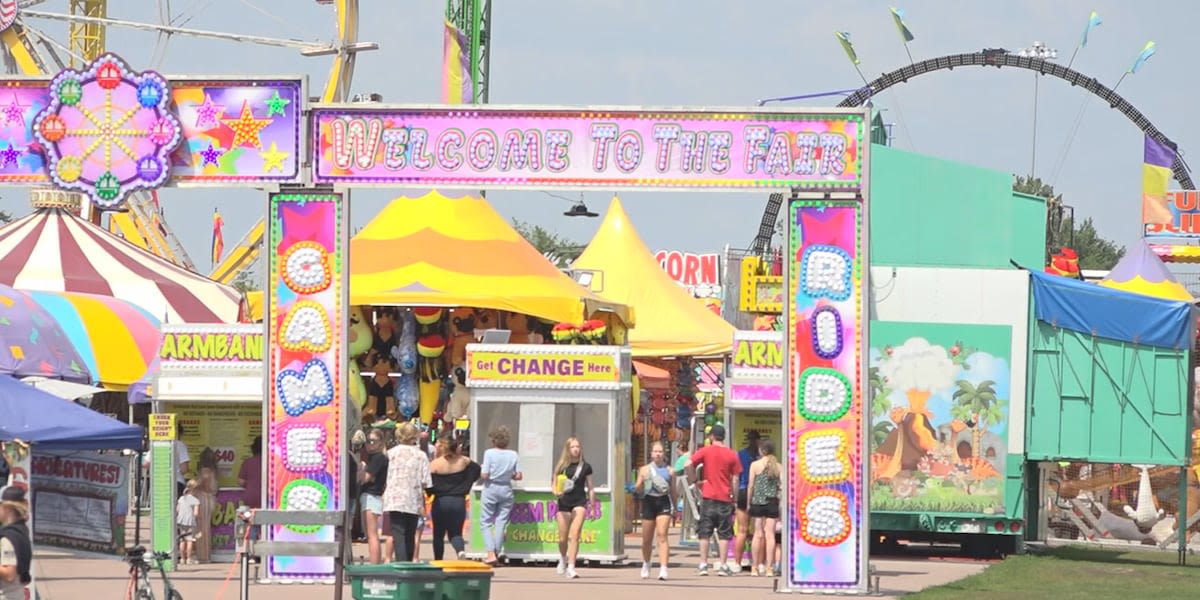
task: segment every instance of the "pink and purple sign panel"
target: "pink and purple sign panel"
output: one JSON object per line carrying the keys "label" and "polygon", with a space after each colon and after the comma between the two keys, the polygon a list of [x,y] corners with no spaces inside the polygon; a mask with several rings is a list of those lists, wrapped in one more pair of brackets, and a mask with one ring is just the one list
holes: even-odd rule
{"label": "pink and purple sign panel", "polygon": [[787,457],[788,555],[785,570],[789,587],[796,589],[865,589],[866,580],[866,510],[862,388],[861,384],[865,330],[863,314],[863,273],[865,261],[862,232],[863,206],[859,201],[816,201],[792,199],[789,203],[789,290],[786,309],[788,340],[788,400],[784,409],[789,444]]}
{"label": "pink and purple sign panel", "polygon": [[858,189],[862,178],[863,113],[804,113],[757,110],[736,112],[673,110],[612,110],[420,107],[355,109],[320,107],[313,109],[314,181],[335,184],[369,183],[441,187],[516,186],[566,187],[732,189],[785,187],[828,190]]}
{"label": "pink and purple sign panel", "polygon": [[294,182],[300,178],[300,150],[303,85],[302,80],[173,80],[149,71],[134,71],[117,56],[106,53],[82,71],[64,70],[52,80],[8,80],[0,88],[0,184],[34,184],[50,182],[86,193],[102,207],[114,206],[131,191],[175,184],[213,184],[228,185]]}
{"label": "pink and purple sign panel", "polygon": [[[303,192],[272,194],[269,201],[269,234],[265,252],[269,255],[268,304],[267,402],[264,408],[268,441],[267,478],[267,507],[278,510],[345,510],[349,502],[342,496],[345,485],[345,355],[346,294],[344,272],[346,246],[346,208],[342,194]],[[332,576],[335,567],[331,558],[274,556],[270,561],[269,574],[286,579]],[[270,536],[275,541],[334,541],[333,527],[273,526]]]}
{"label": "pink and purple sign panel", "polygon": [[771,408],[779,408],[783,398],[783,332],[771,331],[739,331],[734,333],[733,350],[730,365],[728,393],[728,401],[742,407],[761,405]]}

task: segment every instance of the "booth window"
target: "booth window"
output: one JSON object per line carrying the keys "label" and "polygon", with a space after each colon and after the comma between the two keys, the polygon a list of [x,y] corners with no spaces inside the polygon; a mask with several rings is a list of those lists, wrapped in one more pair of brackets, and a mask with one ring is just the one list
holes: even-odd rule
{"label": "booth window", "polygon": [[610,484],[609,464],[612,452],[612,436],[609,430],[609,404],[538,403],[505,401],[482,401],[477,403],[477,440],[472,445],[476,461],[482,460],[482,453],[492,445],[487,434],[501,425],[508,427],[511,435],[510,448],[520,454],[521,469],[525,477],[519,485],[526,488],[551,488],[553,469],[568,437],[575,436],[581,439],[586,459],[593,467],[593,486],[604,487]]}

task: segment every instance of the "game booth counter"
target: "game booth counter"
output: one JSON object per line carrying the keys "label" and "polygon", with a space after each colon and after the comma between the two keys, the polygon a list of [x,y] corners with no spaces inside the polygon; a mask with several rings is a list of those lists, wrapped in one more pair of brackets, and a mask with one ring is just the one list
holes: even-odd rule
{"label": "game booth counter", "polygon": [[262,460],[251,453],[252,440],[263,433],[263,363],[264,343],[262,326],[250,324],[222,325],[164,325],[154,384],[151,423],[151,486],[152,541],[155,551],[168,551],[175,538],[174,510],[176,497],[176,480],[169,466],[177,463],[174,440],[181,441],[189,456],[189,476],[201,483],[197,495],[201,500],[201,536],[196,549],[201,560],[228,561],[236,554],[235,526],[237,506],[242,503],[245,491],[238,482],[239,469],[246,460]]}
{"label": "game booth counter", "polygon": [[[630,460],[628,447],[631,364],[629,348],[621,346],[552,345],[548,346],[473,344],[467,346],[467,383],[471,397],[471,422],[481,441],[472,445],[472,458],[479,463],[489,444],[483,442],[489,432],[502,425],[512,433],[510,447],[519,453],[523,480],[514,483],[516,493],[503,551],[511,561],[553,561],[559,557],[556,495],[553,490],[555,465],[568,437],[581,439],[585,459],[593,466],[596,503],[588,509],[580,543],[579,560],[612,565],[626,561],[623,524],[626,478]],[[469,539],[470,557],[484,557],[481,526],[472,527]],[[472,491],[470,522],[480,524],[481,485]]]}

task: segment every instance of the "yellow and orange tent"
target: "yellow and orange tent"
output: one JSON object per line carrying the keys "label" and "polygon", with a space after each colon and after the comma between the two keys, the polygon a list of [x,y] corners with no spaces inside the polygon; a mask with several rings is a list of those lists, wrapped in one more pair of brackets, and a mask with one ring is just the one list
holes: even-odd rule
{"label": "yellow and orange tent", "polygon": [[614,312],[629,326],[634,321],[626,305],[594,294],[563,273],[510,226],[484,199],[468,196],[451,199],[435,191],[417,198],[399,197],[390,203],[351,240],[349,265],[351,305],[460,306],[505,310],[550,320],[577,323],[597,312]]}

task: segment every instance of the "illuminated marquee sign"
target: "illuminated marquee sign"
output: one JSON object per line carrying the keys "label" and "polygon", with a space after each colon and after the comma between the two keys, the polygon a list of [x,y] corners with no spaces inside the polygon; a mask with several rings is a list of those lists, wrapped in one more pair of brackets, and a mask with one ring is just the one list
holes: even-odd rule
{"label": "illuminated marquee sign", "polygon": [[679,188],[741,189],[802,187],[835,190],[856,188],[861,183],[864,124],[862,111],[792,112],[762,109],[732,111],[627,109],[526,109],[473,106],[469,109],[440,107],[388,108],[317,107],[312,110],[314,167],[313,179],[317,182],[477,188],[481,185],[496,187],[602,187],[606,189]]}
{"label": "illuminated marquee sign", "polygon": [[[347,386],[346,332],[348,312],[344,272],[347,248],[347,208],[342,194],[307,191],[269,195],[269,234],[263,250],[269,255],[269,268],[266,317],[270,342],[266,370],[266,422],[267,458],[266,507],[275,510],[346,510],[348,506],[346,474]],[[271,557],[268,572],[284,578],[328,577],[334,573],[333,558]],[[333,527],[272,526],[271,539],[278,541],[334,542]]]}
{"label": "illuminated marquee sign", "polygon": [[233,186],[300,181],[303,158],[301,116],[306,92],[303,79],[205,79],[166,77],[150,71],[135,71],[116,55],[104,54],[83,70],[64,70],[51,79],[7,80],[0,94],[0,108],[5,134],[0,143],[0,184],[21,185],[54,183],[57,187],[85,192],[99,207],[113,207],[134,190],[187,184]]}
{"label": "illuminated marquee sign", "polygon": [[866,591],[868,534],[866,444],[862,379],[867,345],[864,274],[867,265],[864,200],[792,199],[788,203],[788,244],[785,309],[787,344],[786,392],[783,413],[788,434],[787,481],[786,578],[791,589]]}

